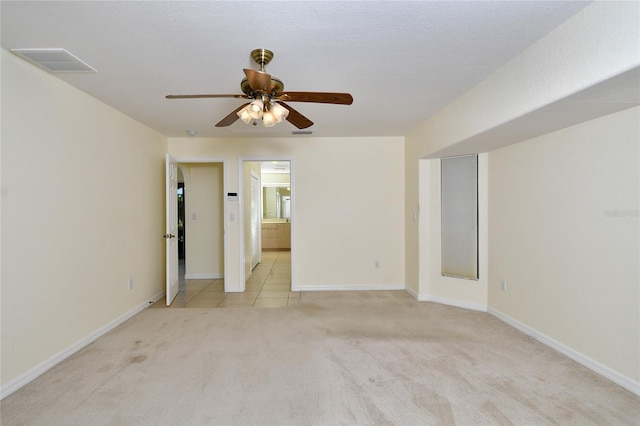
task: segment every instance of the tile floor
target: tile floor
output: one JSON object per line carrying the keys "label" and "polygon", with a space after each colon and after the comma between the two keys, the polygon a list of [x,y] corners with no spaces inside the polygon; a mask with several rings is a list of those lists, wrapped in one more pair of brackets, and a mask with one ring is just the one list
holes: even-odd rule
{"label": "tile floor", "polygon": [[[291,253],[287,251],[267,251],[262,253],[262,261],[253,271],[251,277],[247,280],[245,293],[225,293],[223,279],[209,280],[180,280],[180,291],[169,308],[271,308],[288,306],[300,302],[301,298],[301,292],[291,292]],[[167,308],[165,300],[161,299],[152,306],[156,308]]]}

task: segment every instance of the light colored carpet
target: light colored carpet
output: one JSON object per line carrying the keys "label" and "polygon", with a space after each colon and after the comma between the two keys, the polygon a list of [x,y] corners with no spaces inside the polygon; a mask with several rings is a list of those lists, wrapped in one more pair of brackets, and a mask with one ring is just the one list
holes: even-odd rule
{"label": "light colored carpet", "polygon": [[331,292],[303,293],[301,303],[284,308],[266,309],[147,309],[1,402],[2,425],[311,425],[370,424],[424,425],[435,424],[481,425],[596,424],[640,424],[640,398],[526,336],[488,314],[417,301],[404,292]]}

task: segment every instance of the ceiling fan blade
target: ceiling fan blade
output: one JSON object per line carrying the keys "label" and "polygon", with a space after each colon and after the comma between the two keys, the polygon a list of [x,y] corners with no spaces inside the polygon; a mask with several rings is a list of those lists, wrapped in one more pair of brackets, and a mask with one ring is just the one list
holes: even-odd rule
{"label": "ceiling fan blade", "polygon": [[203,98],[241,98],[248,99],[248,96],[241,94],[196,94],[192,95],[167,95],[166,98],[169,99],[182,99]]}
{"label": "ceiling fan blade", "polygon": [[296,110],[290,106],[281,101],[278,103],[290,111],[286,119],[288,121],[292,124],[299,129],[304,129],[309,127],[315,124]]}
{"label": "ceiling fan blade", "polygon": [[288,101],[322,103],[336,104],[351,105],[353,101],[352,95],[348,93],[317,92],[316,92],[284,92],[277,99]]}
{"label": "ceiling fan blade", "polygon": [[256,92],[260,91],[265,93],[269,93],[271,88],[271,75],[265,72],[255,70],[251,69],[245,69],[243,70],[247,78],[250,86],[253,91]]}
{"label": "ceiling fan blade", "polygon": [[242,108],[246,107],[249,103],[246,103],[240,106],[228,115],[215,125],[215,127],[224,127],[228,126],[232,124],[237,120],[239,119],[237,112],[239,112]]}

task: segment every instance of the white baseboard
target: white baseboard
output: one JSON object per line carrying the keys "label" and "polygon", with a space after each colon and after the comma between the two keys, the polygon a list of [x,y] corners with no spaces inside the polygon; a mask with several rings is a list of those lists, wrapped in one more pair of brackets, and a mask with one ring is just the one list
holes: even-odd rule
{"label": "white baseboard", "polygon": [[300,285],[292,286],[292,291],[366,291],[389,290],[404,290],[405,288],[404,284],[386,284],[384,285]]}
{"label": "white baseboard", "polygon": [[483,312],[487,312],[487,305],[479,304],[463,301],[457,299],[443,298],[445,297],[426,295],[419,295],[412,291],[408,291],[419,301],[424,301],[437,303],[457,307],[477,311]]}
{"label": "white baseboard", "polygon": [[556,340],[539,332],[531,327],[516,320],[494,309],[490,308],[488,312],[492,315],[529,336],[588,368],[598,374],[608,379],[636,395],[640,396],[640,382],[632,379],[571,348]]}
{"label": "white baseboard", "polygon": [[418,293],[416,293],[413,289],[406,287],[405,286],[405,291],[407,292],[417,300],[419,299]]}
{"label": "white baseboard", "polygon": [[67,348],[59,352],[23,374],[4,385],[0,391],[0,399],[3,399],[35,379],[53,367],[120,325],[157,301],[164,297],[165,291],[157,294],[141,304],[116,319],[73,344]]}
{"label": "white baseboard", "polygon": [[224,278],[224,274],[216,273],[210,274],[212,273],[206,273],[204,274],[185,274],[185,279],[189,280],[194,279],[192,280],[201,279],[220,279]]}

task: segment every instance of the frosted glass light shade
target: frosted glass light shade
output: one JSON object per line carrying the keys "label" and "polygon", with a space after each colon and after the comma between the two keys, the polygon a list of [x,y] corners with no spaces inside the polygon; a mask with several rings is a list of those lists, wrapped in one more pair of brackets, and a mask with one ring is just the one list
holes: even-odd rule
{"label": "frosted glass light shade", "polygon": [[279,123],[286,119],[289,113],[288,109],[279,104],[274,102],[272,105],[270,110],[276,119],[276,122]]}
{"label": "frosted glass light shade", "polygon": [[273,113],[272,111],[268,111],[263,114],[262,118],[262,122],[265,127],[273,127],[274,125],[278,123],[277,119]]}
{"label": "frosted glass light shade", "polygon": [[237,114],[240,119],[247,124],[248,124],[251,122],[252,118],[249,113],[247,109],[247,107],[243,108],[237,113]]}

